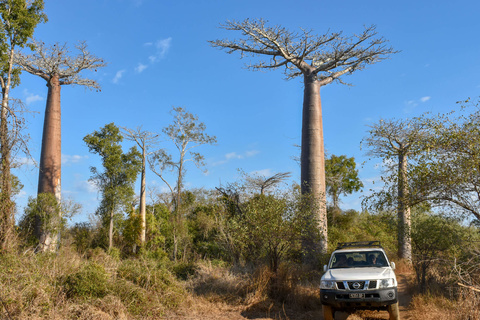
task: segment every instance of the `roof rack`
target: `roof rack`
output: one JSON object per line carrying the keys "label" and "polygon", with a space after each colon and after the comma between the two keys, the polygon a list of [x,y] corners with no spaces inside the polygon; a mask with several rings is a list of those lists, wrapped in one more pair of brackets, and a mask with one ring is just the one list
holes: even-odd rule
{"label": "roof rack", "polygon": [[382,248],[380,241],[360,241],[358,242],[339,242],[337,245],[336,249],[356,248],[363,247],[378,247]]}

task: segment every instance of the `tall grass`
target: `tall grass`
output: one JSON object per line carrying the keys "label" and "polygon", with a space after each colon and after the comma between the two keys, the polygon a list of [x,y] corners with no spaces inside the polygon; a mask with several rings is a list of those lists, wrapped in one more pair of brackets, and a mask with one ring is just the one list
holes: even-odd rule
{"label": "tall grass", "polygon": [[101,250],[97,250],[82,257],[72,250],[65,248],[56,254],[5,254],[0,256],[0,300],[0,319],[154,319],[160,317],[168,310],[175,310],[188,296],[186,290],[166,267],[153,260],[129,259],[123,261],[110,257]]}

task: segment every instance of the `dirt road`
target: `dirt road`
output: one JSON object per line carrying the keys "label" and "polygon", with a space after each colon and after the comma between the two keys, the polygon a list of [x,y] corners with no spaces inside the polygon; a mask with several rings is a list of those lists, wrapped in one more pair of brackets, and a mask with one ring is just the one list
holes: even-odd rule
{"label": "dirt road", "polygon": [[[290,309],[285,307],[280,310],[275,310],[279,308],[269,308],[269,306],[231,306],[223,304],[222,305],[212,306],[203,310],[196,308],[172,315],[167,316],[163,319],[174,320],[243,320],[247,319],[264,320],[323,320],[322,309],[299,311]],[[409,314],[408,307],[412,298],[408,288],[408,284],[409,274],[400,274],[398,277],[398,284],[400,315],[402,320],[410,320],[415,319]],[[388,313],[385,311],[364,311],[351,314],[336,311],[335,320],[369,320],[388,319]]]}

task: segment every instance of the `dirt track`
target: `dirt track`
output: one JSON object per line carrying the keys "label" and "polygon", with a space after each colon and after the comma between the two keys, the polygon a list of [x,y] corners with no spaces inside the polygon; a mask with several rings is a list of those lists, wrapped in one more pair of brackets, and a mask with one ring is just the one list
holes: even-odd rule
{"label": "dirt track", "polygon": [[[317,310],[301,312],[290,310],[286,308],[282,310],[278,311],[269,310],[268,306],[254,306],[246,307],[222,305],[215,308],[215,312],[212,312],[212,307],[207,310],[185,311],[184,313],[167,316],[163,319],[174,320],[243,320],[247,319],[264,320],[323,320],[322,309]],[[408,320],[413,319],[407,310],[411,300],[411,295],[408,291],[408,274],[400,274],[398,277],[398,289],[399,295],[400,315],[402,320]],[[335,316],[336,320],[367,320],[388,319],[388,313],[384,311],[375,312],[369,311],[352,314],[337,312]]]}

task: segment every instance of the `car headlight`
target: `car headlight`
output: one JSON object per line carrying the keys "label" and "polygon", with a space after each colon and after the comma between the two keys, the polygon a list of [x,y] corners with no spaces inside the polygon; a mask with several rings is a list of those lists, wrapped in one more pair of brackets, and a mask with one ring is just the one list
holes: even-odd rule
{"label": "car headlight", "polygon": [[393,278],[389,278],[387,279],[383,279],[380,281],[379,288],[390,288],[395,286],[395,279]]}
{"label": "car headlight", "polygon": [[335,281],[326,280],[322,280],[320,285],[320,289],[335,289]]}

